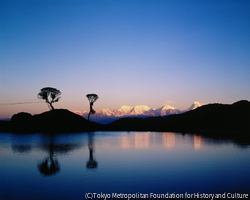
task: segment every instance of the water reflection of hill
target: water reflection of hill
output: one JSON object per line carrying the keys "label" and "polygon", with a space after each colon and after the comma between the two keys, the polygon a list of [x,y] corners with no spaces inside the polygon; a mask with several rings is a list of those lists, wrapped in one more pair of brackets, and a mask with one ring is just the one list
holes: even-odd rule
{"label": "water reflection of hill", "polygon": [[28,134],[24,135],[16,134],[11,134],[11,148],[14,153],[24,154],[28,154],[34,151],[44,152],[45,154],[44,158],[37,163],[37,168],[42,175],[46,177],[55,175],[59,173],[62,166],[60,164],[60,156],[64,156],[84,148],[88,149],[89,157],[86,161],[86,168],[92,170],[97,171],[98,163],[94,155],[95,151],[95,146],[118,146],[123,149],[129,149],[133,148],[136,150],[152,148],[165,148],[171,150],[175,150],[182,145],[186,145],[186,142],[193,145],[193,149],[197,151],[201,150],[204,146],[212,144],[212,145],[217,144],[233,143],[242,148],[248,147],[250,144],[250,140],[247,134],[242,134],[242,137],[235,136],[235,134],[229,135],[205,134],[202,135],[198,134],[187,134],[171,132],[120,132],[119,134],[114,132],[97,132],[93,133],[86,133],[64,134],[56,134],[52,135],[46,134]]}
{"label": "water reflection of hill", "polygon": [[94,134],[90,133],[86,134],[82,133],[83,134],[55,134],[51,135],[45,134],[37,134],[38,137],[33,137],[29,134],[12,134],[11,148],[14,153],[25,154],[31,153],[33,151],[45,152],[47,155],[43,160],[38,162],[37,167],[40,173],[45,177],[52,176],[56,175],[60,170],[60,166],[58,156],[64,156],[77,150],[88,147],[90,156],[86,167],[89,169],[97,169],[97,162],[94,158]]}
{"label": "water reflection of hill", "polygon": [[212,141],[210,142],[220,144],[228,142],[232,142],[238,146],[242,148],[248,147],[250,144],[250,138],[249,134],[238,134],[228,133],[220,134],[214,133],[208,132],[210,133],[204,133],[200,134],[201,137],[205,139],[210,139],[207,141]]}
{"label": "water reflection of hill", "polygon": [[[112,145],[119,146],[124,149],[128,148],[145,149],[154,146],[162,146],[169,149],[175,147],[176,143],[180,143],[180,141],[177,141],[176,134],[181,135],[185,138],[193,141],[194,149],[198,150],[203,146],[210,143],[228,143],[232,142],[242,148],[250,146],[250,137],[246,134],[240,134],[240,136],[233,134],[222,134],[218,135],[217,133],[190,134],[186,133],[164,132],[122,132],[118,135],[114,132],[96,132],[94,133],[86,133],[64,134],[48,135],[44,134],[30,135],[31,134],[24,135],[16,134],[12,134],[12,139],[11,148],[14,153],[27,154],[33,151],[40,151],[49,153],[52,147],[54,154],[63,156],[75,151],[85,148],[89,149],[89,154],[90,160],[94,159],[93,155],[95,144],[107,146],[108,145]],[[99,134],[101,133],[101,138],[110,138],[110,133],[112,136],[112,138],[116,138],[116,134],[119,139],[118,141],[116,140],[107,141],[106,139],[100,140]],[[99,138],[96,142],[95,137]]]}
{"label": "water reflection of hill", "polygon": [[72,141],[72,135],[62,134],[53,135],[43,134],[39,134],[35,135],[38,137],[32,137],[32,135],[28,134],[12,134],[12,142],[11,147],[13,151],[13,152],[24,153],[30,153],[28,152],[35,150],[33,151],[41,150],[45,152],[46,152],[50,151],[52,147],[53,148],[53,152],[57,154],[57,155],[66,154],[72,151],[83,148],[87,145],[87,141],[76,139],[74,141],[74,135]]}
{"label": "water reflection of hill", "polygon": [[[50,196],[57,194],[56,199],[79,199],[85,190],[113,192],[114,188],[117,192],[121,186],[125,188],[124,192],[133,192],[138,189],[142,192],[146,192],[153,188],[155,193],[162,192],[170,187],[171,191],[183,192],[187,191],[191,193],[195,190],[210,193],[221,192],[229,192],[248,191],[249,159],[249,149],[241,149],[244,145],[234,145],[233,140],[206,137],[198,134],[167,132],[96,132],[92,133],[59,134],[55,135],[35,134],[24,135],[0,133],[0,153],[2,170],[1,171],[1,194],[8,193],[9,197],[15,193],[14,199],[46,199]],[[191,189],[186,189],[189,184]],[[181,190],[177,191],[180,186]]]}
{"label": "water reflection of hill", "polygon": [[16,153],[22,153],[20,154],[24,153],[28,153],[32,150],[32,146],[30,145],[22,145],[12,144],[11,147],[13,152]]}

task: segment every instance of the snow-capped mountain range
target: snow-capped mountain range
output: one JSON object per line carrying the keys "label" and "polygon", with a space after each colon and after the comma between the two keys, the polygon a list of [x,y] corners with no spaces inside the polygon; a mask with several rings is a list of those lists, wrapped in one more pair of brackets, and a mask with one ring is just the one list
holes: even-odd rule
{"label": "snow-capped mountain range", "polygon": [[[178,114],[191,110],[195,109],[205,104],[203,104],[196,101],[187,109],[182,111],[180,111],[180,110],[168,105],[157,108],[158,109],[151,108],[145,105],[131,106],[127,106],[125,105],[118,109],[116,109],[112,111],[108,109],[97,110],[95,114],[90,116],[90,120],[98,123],[105,124],[110,123],[120,118],[125,117],[142,117],[161,116],[165,116],[173,114]],[[87,119],[88,117],[88,111],[84,111],[83,113],[75,111],[72,112],[74,112],[81,115],[85,118]]]}

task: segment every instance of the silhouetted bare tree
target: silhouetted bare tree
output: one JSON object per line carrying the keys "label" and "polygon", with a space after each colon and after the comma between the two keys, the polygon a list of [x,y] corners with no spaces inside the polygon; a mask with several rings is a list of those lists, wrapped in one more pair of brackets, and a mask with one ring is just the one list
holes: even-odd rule
{"label": "silhouetted bare tree", "polygon": [[60,90],[55,89],[57,88],[46,87],[44,88],[42,88],[40,92],[38,94],[38,98],[41,99],[45,100],[48,105],[48,107],[52,110],[54,110],[54,106],[53,108],[52,103],[57,102],[58,102],[61,97],[60,98],[61,93]]}
{"label": "silhouetted bare tree", "polygon": [[93,108],[93,103],[99,98],[98,95],[94,94],[87,94],[86,96],[88,99],[90,103],[90,111],[88,116],[88,120],[89,120],[90,114],[94,114],[95,112],[95,110]]}

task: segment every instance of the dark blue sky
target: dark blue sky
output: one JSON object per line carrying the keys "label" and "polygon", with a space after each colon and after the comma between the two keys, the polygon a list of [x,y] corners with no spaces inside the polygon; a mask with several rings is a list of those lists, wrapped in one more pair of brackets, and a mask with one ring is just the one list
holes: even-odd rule
{"label": "dark blue sky", "polygon": [[[83,111],[89,109],[86,93],[96,93],[100,97],[94,106],[98,110],[104,108],[114,109],[126,105],[146,105],[157,108],[167,101],[172,101],[171,105],[180,109],[187,109],[195,100],[204,103],[232,103],[241,99],[250,99],[250,1],[218,1],[202,0],[198,1],[158,0],[113,0],[45,1],[31,0],[5,1],[1,0],[0,8],[0,103],[18,102],[35,99],[39,90],[43,87],[51,86],[61,90],[63,98],[54,107]],[[26,111],[33,114],[41,112],[47,109],[46,104],[21,105],[0,107],[0,117],[9,116],[17,112]]]}

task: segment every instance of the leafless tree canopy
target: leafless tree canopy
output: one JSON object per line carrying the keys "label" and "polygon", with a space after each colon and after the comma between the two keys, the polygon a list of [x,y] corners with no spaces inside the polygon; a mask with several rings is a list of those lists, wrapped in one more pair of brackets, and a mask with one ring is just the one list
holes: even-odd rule
{"label": "leafless tree canopy", "polygon": [[38,98],[41,99],[45,100],[48,105],[48,107],[52,110],[54,110],[54,108],[52,104],[55,102],[58,102],[61,97],[60,98],[61,93],[60,90],[55,89],[57,88],[46,87],[44,88],[42,88],[40,92],[38,94]]}
{"label": "leafless tree canopy", "polygon": [[93,103],[99,98],[98,95],[94,94],[87,94],[86,96],[91,104],[92,103]]}
{"label": "leafless tree canopy", "polygon": [[88,120],[89,120],[90,114],[94,114],[95,112],[95,110],[93,108],[93,103],[99,98],[98,95],[94,94],[87,94],[86,96],[88,99],[90,103],[90,111],[88,116]]}

